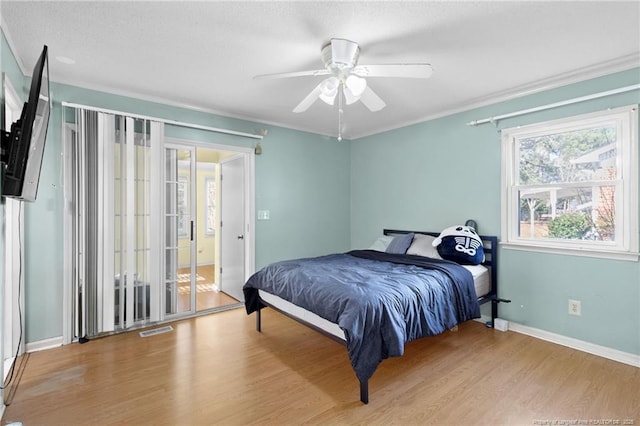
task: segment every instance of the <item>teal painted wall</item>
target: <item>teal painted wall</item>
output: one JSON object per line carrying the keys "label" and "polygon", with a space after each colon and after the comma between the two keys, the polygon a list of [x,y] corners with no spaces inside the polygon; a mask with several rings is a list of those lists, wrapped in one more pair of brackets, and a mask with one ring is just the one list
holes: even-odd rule
{"label": "teal painted wall", "polygon": [[[18,93],[18,95],[25,95],[28,88],[23,87],[26,80],[20,69],[12,52],[7,43],[4,32],[0,31],[2,35],[0,38],[0,71],[8,76],[12,84]],[[4,105],[4,97],[2,100],[2,105]]]}
{"label": "teal painted wall", "polygon": [[270,128],[268,136],[262,143],[263,154],[256,157],[256,210],[270,210],[270,221],[257,221],[256,256],[258,267],[286,258],[294,258],[347,251],[350,246],[350,150],[348,143],[340,142],[333,138],[279,128]]}
{"label": "teal painted wall", "polygon": [[[396,228],[438,231],[448,226],[464,223],[467,218],[476,218],[481,234],[500,236],[501,230],[501,141],[499,129],[564,117],[614,107],[640,103],[640,92],[636,91],[501,121],[498,125],[488,124],[476,127],[466,126],[466,122],[634,84],[640,83],[640,69],[634,69],[437,119],[372,136],[351,141],[351,167],[352,185],[351,224],[352,248],[369,246],[384,228]],[[510,250],[500,248],[500,297],[511,299],[513,303],[500,305],[500,316],[510,321],[634,354],[640,354],[640,263]],[[568,316],[568,299],[582,300],[582,317]]]}

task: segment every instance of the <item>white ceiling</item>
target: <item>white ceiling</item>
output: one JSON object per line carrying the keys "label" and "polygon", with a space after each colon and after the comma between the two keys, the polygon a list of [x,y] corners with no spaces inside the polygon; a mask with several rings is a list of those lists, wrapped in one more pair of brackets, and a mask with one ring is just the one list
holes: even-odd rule
{"label": "white ceiling", "polygon": [[[564,83],[640,66],[640,2],[515,1],[329,2],[307,1],[268,2],[231,1],[227,2],[51,1],[0,1],[1,25],[24,73],[29,75],[44,43],[49,46],[50,74],[53,81],[208,111],[214,113],[328,135],[337,135],[337,109],[319,101],[303,114],[291,111],[324,77],[306,77],[272,80],[253,80],[253,75],[323,68],[319,50],[333,37],[352,39],[361,45],[360,64],[429,62],[435,71],[429,80],[382,78],[369,78],[369,85],[388,105],[380,112],[370,112],[359,102],[344,108],[343,137],[353,139]],[[73,66],[57,60],[57,56],[75,59]]]}

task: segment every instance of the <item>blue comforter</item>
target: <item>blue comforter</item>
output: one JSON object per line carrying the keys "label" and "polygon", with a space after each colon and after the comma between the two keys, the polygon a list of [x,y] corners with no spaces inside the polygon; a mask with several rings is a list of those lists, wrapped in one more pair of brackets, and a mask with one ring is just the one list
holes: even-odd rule
{"label": "blue comforter", "polygon": [[462,322],[481,316],[471,273],[453,262],[409,255],[390,254],[369,250],[358,250],[342,254],[335,254],[313,258],[284,261],[272,264],[255,273],[244,286],[245,306],[248,314],[261,308],[258,293],[260,289],[293,303],[339,325],[345,334],[349,356],[355,372],[360,381],[367,381],[384,358],[403,355],[405,343],[420,337],[439,334]]}

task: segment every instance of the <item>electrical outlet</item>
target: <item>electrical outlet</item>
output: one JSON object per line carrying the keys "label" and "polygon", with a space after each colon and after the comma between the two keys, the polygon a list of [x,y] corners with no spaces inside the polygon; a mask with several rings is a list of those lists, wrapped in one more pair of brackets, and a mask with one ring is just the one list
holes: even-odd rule
{"label": "electrical outlet", "polygon": [[581,301],[569,299],[568,304],[568,312],[570,315],[581,316]]}

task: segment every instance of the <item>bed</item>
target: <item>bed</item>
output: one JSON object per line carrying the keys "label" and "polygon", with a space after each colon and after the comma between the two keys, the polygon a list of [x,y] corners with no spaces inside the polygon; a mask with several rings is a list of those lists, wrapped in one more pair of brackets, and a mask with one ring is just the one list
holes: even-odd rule
{"label": "bed", "polygon": [[497,236],[479,236],[484,253],[482,263],[477,265],[463,265],[439,258],[435,253],[411,250],[418,242],[438,237],[441,233],[385,229],[382,234],[388,238],[402,236],[411,238],[414,242],[406,252],[390,253],[377,250],[359,250],[310,258],[277,262],[260,270],[249,279],[243,288],[247,313],[256,313],[256,330],[261,331],[261,308],[269,307],[292,318],[346,346],[352,366],[360,383],[360,400],[366,404],[369,399],[368,381],[382,360],[403,354],[405,344],[417,338],[439,334],[455,327],[460,323],[480,317],[480,305],[492,302],[490,327],[497,316],[497,304],[502,300],[497,297]]}

